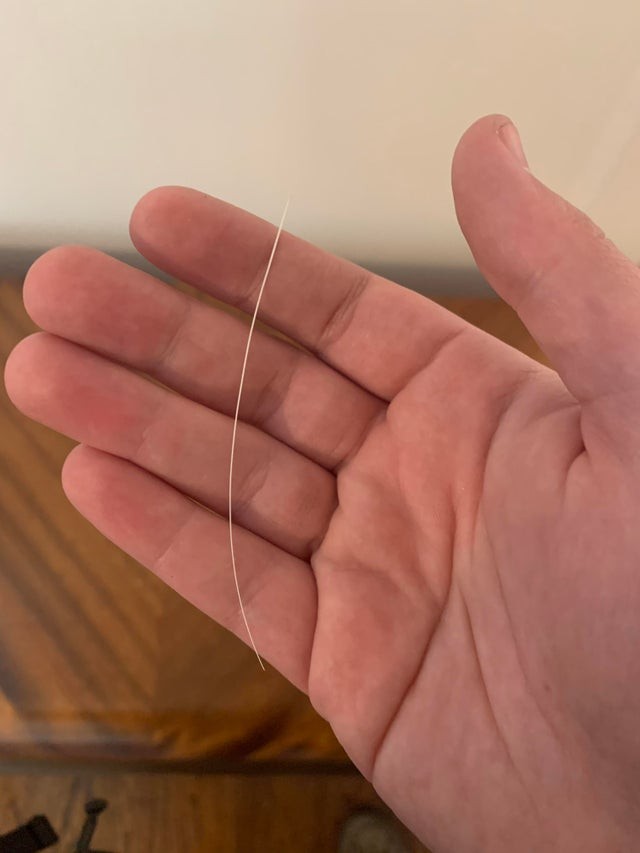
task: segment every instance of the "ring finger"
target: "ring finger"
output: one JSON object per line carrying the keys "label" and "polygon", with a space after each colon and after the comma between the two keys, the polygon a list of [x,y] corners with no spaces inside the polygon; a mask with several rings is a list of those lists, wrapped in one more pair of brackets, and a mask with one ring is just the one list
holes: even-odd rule
{"label": "ring finger", "polygon": [[[38,333],[19,343],[7,362],[6,387],[15,404],[29,416],[85,444],[136,463],[219,514],[228,513],[228,476],[232,418],[182,397],[125,368],[68,341],[46,333]],[[335,478],[327,470],[254,427],[239,424],[234,475],[234,521],[297,557],[308,558],[324,532],[336,503]]]}

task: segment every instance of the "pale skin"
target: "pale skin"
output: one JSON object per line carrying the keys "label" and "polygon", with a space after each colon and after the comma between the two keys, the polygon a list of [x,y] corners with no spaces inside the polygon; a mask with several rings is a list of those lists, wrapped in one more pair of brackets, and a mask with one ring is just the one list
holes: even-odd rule
{"label": "pale skin", "polygon": [[[454,155],[452,181],[458,219],[480,270],[498,293],[516,309],[554,366],[544,368],[418,295],[283,233],[263,301],[260,316],[306,349],[257,333],[250,356],[236,460],[234,520],[239,577],[248,617],[260,654],[309,695],[355,762],[405,823],[437,853],[630,851],[640,842],[640,525],[636,522],[640,496],[640,273],[586,217],[532,176],[518,153],[517,134],[504,116],[487,116],[467,130]],[[24,285],[25,306],[42,331],[19,343],[7,361],[7,391],[22,412],[81,442],[67,458],[61,477],[67,497],[97,528],[198,607],[246,641],[231,574],[225,512],[229,444],[245,324],[93,249],[67,246],[51,250],[34,264]],[[176,187],[154,190],[138,202],[130,229],[136,248],[160,268],[235,306],[250,312],[275,232],[274,226],[203,193]]]}

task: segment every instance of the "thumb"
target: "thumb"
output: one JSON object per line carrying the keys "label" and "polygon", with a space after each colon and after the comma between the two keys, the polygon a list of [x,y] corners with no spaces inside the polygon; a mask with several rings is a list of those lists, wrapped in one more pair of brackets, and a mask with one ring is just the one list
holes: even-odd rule
{"label": "thumb", "polygon": [[453,159],[452,180],[457,217],[477,264],[489,283],[518,313],[549,358],[573,396],[582,403],[622,401],[628,407],[630,399],[640,399],[640,270],[603,235],[588,217],[541,183],[528,169],[516,129],[506,116],[494,115],[480,119],[467,130],[458,145]]}

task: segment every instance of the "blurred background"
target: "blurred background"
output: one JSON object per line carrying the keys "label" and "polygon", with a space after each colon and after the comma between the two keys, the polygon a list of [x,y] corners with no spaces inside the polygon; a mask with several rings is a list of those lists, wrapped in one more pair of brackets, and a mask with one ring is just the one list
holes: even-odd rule
{"label": "blurred background", "polygon": [[[432,296],[464,317],[538,358],[542,356],[511,311],[489,295],[456,224],[448,179],[452,152],[465,127],[486,112],[505,112],[519,125],[531,167],[542,180],[589,212],[630,257],[640,258],[637,200],[640,169],[640,6],[633,0],[594,4],[576,0],[454,0],[450,2],[294,0],[0,0],[0,351],[3,363],[14,343],[35,329],[21,305],[21,280],[33,258],[60,242],[88,242],[139,265],[126,230],[136,198],[157,184],[185,184],[205,190],[274,221],[291,193],[288,230]],[[348,816],[381,804],[304,697],[273,672],[261,673],[251,652],[164,586],[89,526],[65,500],[59,470],[73,443],[22,417],[1,390],[0,410],[0,835],[40,813],[48,815],[64,850],[76,849],[88,799],[105,798],[110,806],[99,817],[93,845],[115,853],[154,851],[334,851]],[[402,847],[351,847],[343,853],[424,849],[405,835]]]}
{"label": "blurred background", "polygon": [[55,0],[2,0],[0,38],[0,262],[20,266],[38,250],[58,242],[86,241],[118,253],[129,252],[127,225],[130,209],[141,194],[158,184],[185,184],[222,197],[271,220],[277,219],[287,193],[293,196],[287,227],[305,238],[371,266],[396,267],[427,288],[438,285],[433,274],[450,272],[456,290],[482,286],[468,273],[471,257],[456,226],[450,195],[449,166],[457,139],[474,119],[488,112],[508,113],[520,129],[532,168],[538,176],[592,215],[629,255],[640,257],[640,233],[634,225],[635,177],[640,169],[640,61],[637,48],[640,8],[635,0],[613,0],[605,6],[578,0],[453,0],[449,2],[362,0],[184,0]]}

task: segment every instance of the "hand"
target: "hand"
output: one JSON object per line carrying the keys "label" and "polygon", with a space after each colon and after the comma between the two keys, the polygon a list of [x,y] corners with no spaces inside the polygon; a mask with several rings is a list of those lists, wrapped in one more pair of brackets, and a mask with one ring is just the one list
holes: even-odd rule
{"label": "hand", "polygon": [[[640,726],[640,430],[640,274],[584,216],[545,187],[524,167],[513,126],[495,115],[479,121],[464,134],[453,160],[453,189],[460,223],[482,273],[521,316],[559,373],[539,365],[420,296],[284,233],[265,293],[260,317],[307,349],[261,333],[253,339],[238,442],[234,510],[239,581],[259,652],[311,697],[354,761],[403,820],[439,853],[493,851],[629,851],[639,844]],[[231,421],[247,330],[241,322],[99,252],[64,246],[46,253],[30,270],[23,293],[28,312],[45,331],[27,338],[13,351],[6,368],[7,390],[21,411],[82,442],[68,457],[61,476],[68,498],[98,529],[204,611],[246,640],[233,585],[225,518],[226,504]],[[274,235],[274,226],[191,189],[163,188],[144,196],[132,215],[131,232],[136,247],[157,266],[230,304],[250,312]]]}

